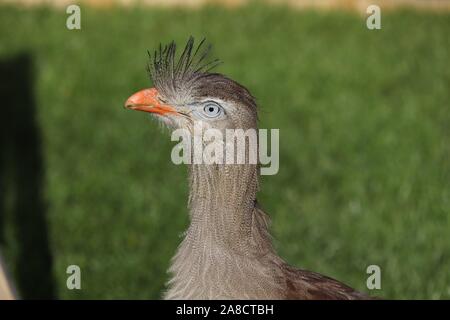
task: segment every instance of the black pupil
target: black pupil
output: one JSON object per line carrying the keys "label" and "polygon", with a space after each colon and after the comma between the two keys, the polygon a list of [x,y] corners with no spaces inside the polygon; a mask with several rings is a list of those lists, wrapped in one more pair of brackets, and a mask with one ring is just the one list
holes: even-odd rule
{"label": "black pupil", "polygon": [[212,112],[214,111],[214,107],[209,107],[209,111]]}

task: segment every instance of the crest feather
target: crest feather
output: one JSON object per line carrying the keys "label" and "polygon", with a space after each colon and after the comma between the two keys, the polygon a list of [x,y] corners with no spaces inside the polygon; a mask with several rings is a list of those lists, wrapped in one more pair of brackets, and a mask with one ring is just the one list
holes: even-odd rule
{"label": "crest feather", "polygon": [[155,50],[153,54],[148,52],[149,58],[148,71],[155,86],[160,93],[169,98],[178,95],[183,92],[188,94],[193,83],[197,79],[206,74],[212,69],[222,62],[217,59],[208,62],[209,56],[212,46],[206,43],[206,39],[204,37],[196,47],[194,45],[194,38],[191,36],[188,40],[183,51],[179,57],[176,56],[176,43],[173,41],[163,47],[160,43],[159,50]]}

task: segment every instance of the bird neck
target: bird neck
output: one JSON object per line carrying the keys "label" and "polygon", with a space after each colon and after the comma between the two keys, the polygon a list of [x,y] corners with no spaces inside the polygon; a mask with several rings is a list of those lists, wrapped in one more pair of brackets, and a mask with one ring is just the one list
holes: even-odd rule
{"label": "bird neck", "polygon": [[[252,292],[253,284],[257,281],[265,283],[260,286],[270,289],[275,282],[270,266],[272,262],[279,259],[274,252],[268,230],[268,220],[266,215],[258,206],[256,202],[256,193],[258,189],[258,169],[256,165],[190,165],[190,187],[189,206],[191,223],[169,269],[172,276],[168,284],[168,290],[164,297],[168,299],[218,299],[230,298],[238,296],[247,297],[248,292]],[[255,270],[259,270],[264,276],[260,276],[255,278]]]}
{"label": "bird neck", "polygon": [[265,241],[266,237],[260,234],[267,234],[267,225],[263,217],[264,213],[256,207],[256,194],[258,190],[258,166],[249,164],[235,165],[211,165],[195,164],[190,166],[190,185],[189,206],[191,222],[185,240],[194,242],[211,243],[241,251],[249,252],[250,247],[261,241]]}

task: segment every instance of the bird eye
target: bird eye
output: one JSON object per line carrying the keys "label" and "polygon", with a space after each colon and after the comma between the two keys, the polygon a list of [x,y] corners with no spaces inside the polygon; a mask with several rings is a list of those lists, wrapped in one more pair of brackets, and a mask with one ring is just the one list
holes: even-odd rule
{"label": "bird eye", "polygon": [[208,103],[204,105],[203,110],[204,113],[207,117],[212,118],[218,117],[222,112],[222,108],[218,104],[210,102],[208,102]]}

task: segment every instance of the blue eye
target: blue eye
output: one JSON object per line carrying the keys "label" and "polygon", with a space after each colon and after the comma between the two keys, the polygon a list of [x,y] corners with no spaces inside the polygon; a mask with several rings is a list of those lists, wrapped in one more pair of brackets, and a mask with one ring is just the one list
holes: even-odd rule
{"label": "blue eye", "polygon": [[222,112],[222,107],[215,103],[209,102],[204,105],[203,110],[204,115],[205,115],[210,118],[214,118],[219,116]]}

